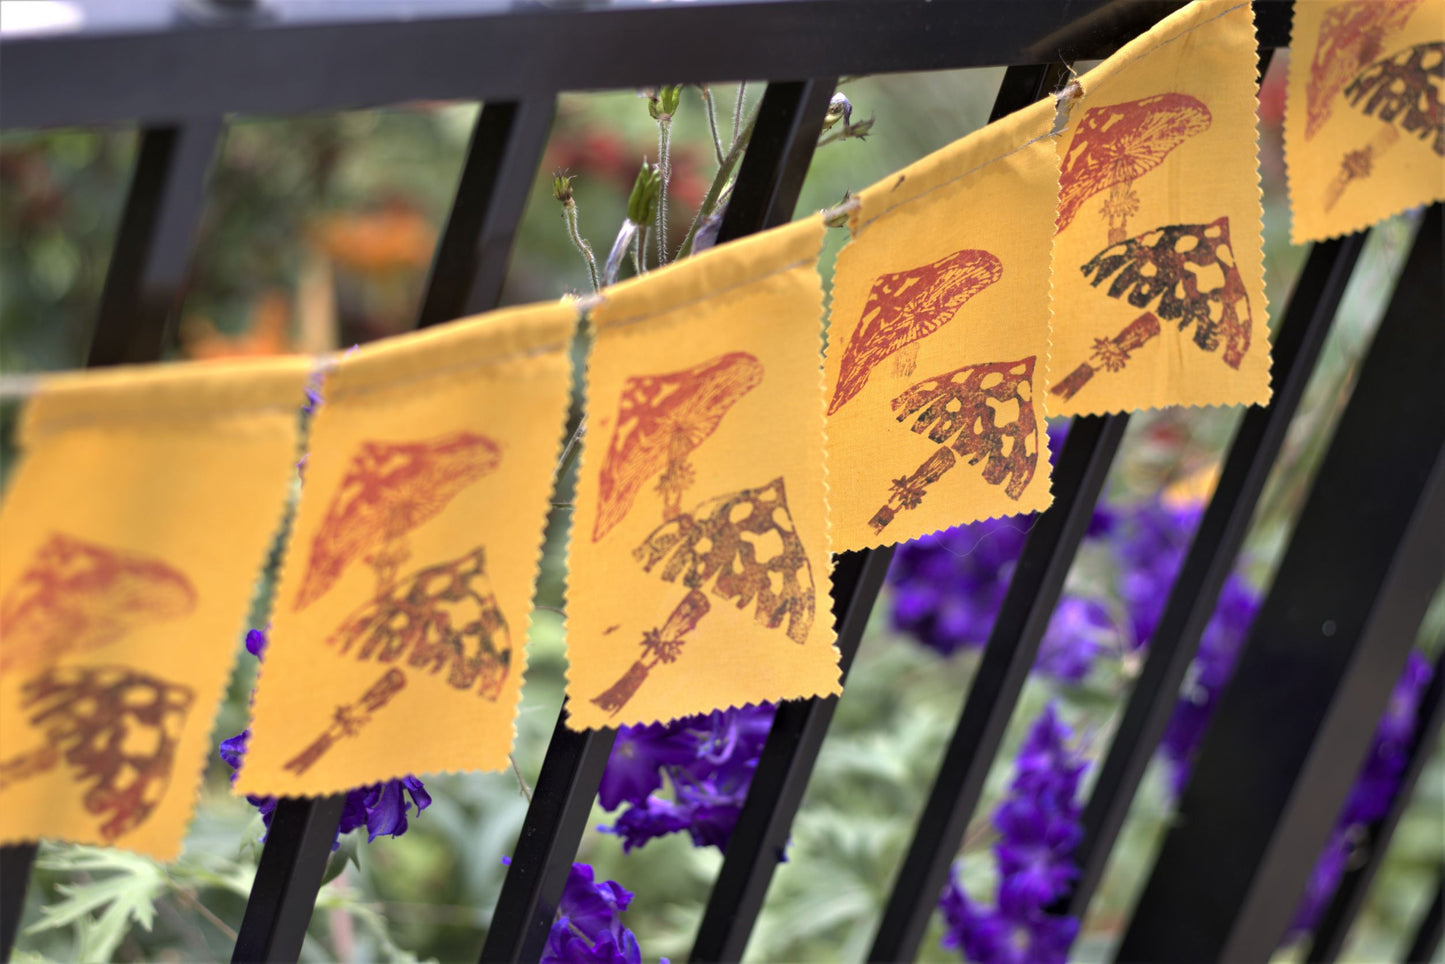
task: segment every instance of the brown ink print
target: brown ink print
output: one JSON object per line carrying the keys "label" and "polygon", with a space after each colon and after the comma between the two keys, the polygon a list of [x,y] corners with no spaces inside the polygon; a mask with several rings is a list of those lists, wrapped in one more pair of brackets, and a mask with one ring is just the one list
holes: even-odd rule
{"label": "brown ink print", "polygon": [[1002,264],[996,256],[985,250],[962,249],[927,265],[879,276],[872,285],[857,327],[850,335],[842,355],[838,379],[827,412],[831,416],[863,389],[873,369],[888,357],[917,342],[951,321],[966,302],[1002,278]]}
{"label": "brown ink print", "polygon": [[[476,686],[483,698],[497,700],[511,662],[509,630],[486,576],[484,548],[478,547],[458,559],[426,567],[400,578],[399,569],[409,557],[405,535],[438,514],[463,490],[494,470],[501,462],[501,445],[483,435],[461,431],[423,442],[362,442],[313,540],[310,561],[294,606],[300,610],[328,591],[349,564],[361,558],[376,572],[376,588],[371,598],[349,615],[327,640],[342,656],[355,652],[358,659],[389,664],[405,659],[409,667],[437,674],[445,670],[446,683],[464,691]],[[392,666],[357,702],[337,707],[328,728],[285,765],[297,775],[306,771],[342,738],[356,735],[408,682],[402,669]]]}
{"label": "brown ink print", "polygon": [[1386,122],[1366,144],[1343,155],[1340,172],[1325,189],[1324,210],[1332,210],[1352,182],[1370,177],[1381,156],[1399,141],[1401,130],[1425,142],[1438,155],[1445,157],[1445,104],[1442,100],[1442,88],[1445,84],[1445,42],[1433,42],[1408,47],[1370,65],[1354,78],[1344,92],[1345,100],[1364,115]]}
{"label": "brown ink print", "polygon": [[913,473],[893,480],[889,500],[868,522],[876,534],[892,522],[898,511],[918,508],[930,488],[963,457],[971,465],[983,464],[982,476],[989,485],[1001,485],[1009,499],[1020,500],[1034,474],[1038,457],[1038,424],[1033,405],[1033,379],[1036,355],[1021,360],[964,366],[915,384],[893,400],[892,407],[899,423],[913,417],[911,430],[940,445]]}
{"label": "brown ink print", "polygon": [[4,628],[4,646],[0,650],[0,673],[16,667],[55,662],[61,655],[87,652],[113,643],[137,627],[190,615],[198,601],[193,585],[184,574],[162,560],[105,546],[62,533],[54,533],[39,547],[29,565],[0,602],[0,622]]}
{"label": "brown ink print", "polygon": [[1166,93],[1128,102],[1087,109],[1080,119],[1061,165],[1058,224],[1059,233],[1068,227],[1087,199],[1107,189],[1109,193],[1100,212],[1109,225],[1108,243],[1115,244],[1126,239],[1128,218],[1139,211],[1140,201],[1132,183],[1160,165],[1166,157],[1186,140],[1209,129],[1213,117],[1205,104],[1192,96],[1176,93]]}
{"label": "brown ink print", "polygon": [[349,565],[361,558],[376,572],[378,597],[386,592],[409,555],[405,535],[436,515],[462,490],[494,470],[500,461],[500,445],[485,436],[463,431],[424,441],[404,442],[364,441],[358,450],[329,505],[324,519],[313,540],[308,566],[293,606],[298,612],[326,593]]}
{"label": "brown ink print", "polygon": [[730,352],[678,372],[630,377],[623,384],[615,428],[599,476],[599,504],[591,538],[595,543],[625,518],[644,482],[658,475],[656,490],[663,500],[663,519],[671,519],[679,515],[681,495],[693,484],[694,474],[687,456],[715,432],[725,414],[746,394],[763,381],[763,366],[755,356],[745,352]]}
{"label": "brown ink print", "polygon": [[[442,676],[448,686],[463,692],[475,689],[480,698],[497,701],[511,668],[512,650],[509,627],[487,579],[484,548],[478,547],[460,558],[421,569],[360,607],[327,640],[341,655],[384,664],[403,664],[410,669]],[[341,738],[358,734],[363,726],[407,684],[407,674],[393,665],[358,702],[337,707],[331,725],[285,766],[297,774],[303,773]]]}
{"label": "brown ink print", "polygon": [[719,496],[663,523],[632,553],[645,572],[656,572],[664,582],[679,582],[689,589],[661,627],[644,631],[642,642],[643,653],[616,683],[591,701],[614,716],[631,698],[656,666],[677,661],[687,637],[712,607],[704,591],[743,610],[753,605],[755,622],[768,629],[780,629],[796,644],[806,643],[815,615],[815,586],[809,560],[790,513],[783,478],[776,478],[766,485]]}
{"label": "brown ink print", "polygon": [[1403,27],[1419,4],[1421,0],[1356,0],[1333,6],[1322,19],[1306,85],[1306,111],[1305,140],[1311,140],[1332,115],[1336,97],[1364,66],[1377,59],[1383,51],[1386,38]]}
{"label": "brown ink print", "polygon": [[22,706],[32,711],[28,721],[43,735],[44,745],[0,763],[0,790],[53,769],[62,760],[75,771],[73,781],[84,786],[83,804],[87,812],[105,818],[98,831],[109,842],[143,824],[163,798],[172,771],[183,726],[194,699],[193,690],[123,666],[50,667],[22,685]]}
{"label": "brown ink print", "polygon": [[1154,308],[1137,317],[1115,337],[1095,339],[1090,361],[1083,362],[1051,388],[1051,392],[1068,400],[1100,370],[1119,371],[1130,361],[1131,353],[1159,333],[1159,320],[1176,321],[1181,332],[1193,324],[1193,340],[1198,347],[1211,353],[1221,348],[1224,364],[1238,370],[1251,344],[1252,317],[1246,290],[1232,254],[1228,217],[1221,217],[1210,223],[1161,227],[1104,249],[1080,269],[1095,288],[1113,278],[1106,294],[1141,309]]}

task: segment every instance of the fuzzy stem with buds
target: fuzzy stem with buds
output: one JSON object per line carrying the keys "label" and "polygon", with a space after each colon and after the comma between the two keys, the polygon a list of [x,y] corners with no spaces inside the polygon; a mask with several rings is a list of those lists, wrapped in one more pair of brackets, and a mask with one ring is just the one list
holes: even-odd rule
{"label": "fuzzy stem with buds", "polygon": [[724,159],[677,254],[679,260],[691,253],[698,230],[703,221],[715,211],[729,183],[733,171],[741,157],[752,134],[757,119],[755,111],[738,136],[734,140],[732,147]]}

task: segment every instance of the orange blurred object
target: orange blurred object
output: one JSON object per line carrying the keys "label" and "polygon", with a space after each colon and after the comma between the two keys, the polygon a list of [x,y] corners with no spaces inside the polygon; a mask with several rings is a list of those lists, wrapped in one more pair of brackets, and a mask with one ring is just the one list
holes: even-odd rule
{"label": "orange blurred object", "polygon": [[262,293],[253,304],[250,324],[247,330],[235,336],[220,332],[208,318],[198,315],[189,317],[182,323],[181,340],[186,356],[197,360],[242,357],[268,356],[290,354],[296,350],[289,331],[292,309],[288,294],[282,289],[272,288]]}
{"label": "orange blurred object", "polygon": [[436,229],[416,208],[401,202],[393,202],[375,211],[337,214],[321,219],[312,230],[312,238],[338,267],[361,274],[381,274],[426,267],[430,263],[436,240]]}

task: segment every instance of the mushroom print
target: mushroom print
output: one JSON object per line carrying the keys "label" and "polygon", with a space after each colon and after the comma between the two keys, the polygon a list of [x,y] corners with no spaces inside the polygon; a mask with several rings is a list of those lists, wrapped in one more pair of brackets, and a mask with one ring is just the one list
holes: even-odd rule
{"label": "mushroom print", "polygon": [[1211,353],[1223,347],[1222,359],[1230,368],[1239,368],[1250,346],[1252,318],[1245,286],[1234,261],[1227,216],[1208,223],[1162,227],[1106,248],[1080,269],[1095,288],[1112,278],[1107,294],[1110,298],[1124,299],[1133,307],[1145,309],[1157,300],[1156,312],[1145,311],[1114,337],[1096,339],[1090,361],[1083,362],[1050,390],[1067,400],[1084,387],[1098,370],[1121,371],[1132,357],[1130,353],[1160,333],[1160,319],[1177,322],[1181,332],[1193,324],[1196,346]]}
{"label": "mushroom print", "polygon": [[[362,441],[313,541],[311,560],[298,595],[297,610],[325,594],[349,563],[363,557],[377,573],[377,585],[372,597],[350,614],[326,640],[340,655],[388,665],[403,662],[410,668],[443,675],[447,684],[464,691],[476,686],[480,697],[496,700],[512,661],[509,630],[486,575],[484,548],[478,547],[457,559],[426,567],[398,580],[397,571],[409,556],[403,535],[439,514],[453,498],[501,464],[500,445],[484,436],[462,431],[427,441],[394,443]],[[329,727],[287,763],[285,768],[299,774],[310,768],[341,738],[354,735],[408,683],[405,671],[393,665],[354,703],[336,707]]]}
{"label": "mushroom print", "polygon": [[407,684],[407,675],[399,666],[441,676],[449,686],[464,692],[474,689],[481,698],[496,701],[511,667],[512,649],[509,628],[486,576],[485,550],[479,547],[456,560],[422,569],[361,607],[326,640],[341,655],[392,666],[356,702],[336,708],[328,728],[285,765],[296,774],[304,773],[340,739],[355,734]]}
{"label": "mushroom print", "polygon": [[21,705],[32,712],[27,721],[40,735],[40,745],[0,761],[0,790],[51,771],[64,760],[78,784],[88,784],[82,801],[87,812],[105,818],[98,830],[105,841],[112,841],[145,821],[165,794],[184,722],[195,698],[192,690],[123,665],[55,667],[58,658],[105,647],[148,625],[184,617],[196,609],[196,591],[186,575],[161,560],[56,533],[45,542],[0,605],[5,634],[0,673],[41,665],[37,674],[21,683]]}
{"label": "mushroom print", "polygon": [[312,545],[308,567],[293,607],[298,612],[325,594],[350,564],[361,558],[376,572],[378,597],[395,582],[399,568],[409,556],[405,534],[437,515],[461,490],[491,472],[500,463],[500,446],[484,436],[463,431],[426,441],[412,442],[363,442],[329,507]]}
{"label": "mushroom print", "polygon": [[687,457],[715,431],[722,419],[737,401],[761,382],[764,368],[756,357],[746,352],[729,352],[682,371],[628,378],[623,385],[615,427],[599,477],[599,507],[591,539],[596,542],[625,518],[643,484],[657,475],[656,489],[663,501],[663,519],[672,519],[680,513],[680,498],[693,481],[693,471]]}
{"label": "mushroom print", "polygon": [[1442,89],[1445,85],[1445,43],[1435,42],[1408,47],[1367,67],[1355,77],[1344,91],[1345,100],[1367,117],[1375,117],[1384,122],[1378,133],[1359,149],[1346,152],[1342,160],[1340,172],[1325,190],[1324,207],[1328,212],[1336,205],[1351,182],[1369,177],[1379,157],[1400,139],[1400,129],[1425,142],[1438,155],[1445,157],[1445,105],[1442,101]]}
{"label": "mushroom print", "polygon": [[838,378],[827,412],[831,416],[864,388],[874,367],[890,356],[934,332],[953,319],[966,302],[1002,277],[1002,262],[987,250],[962,249],[927,265],[879,276],[872,285],[857,327],[852,331],[842,356]]}
{"label": "mushroom print", "polygon": [[1209,129],[1212,118],[1206,105],[1192,96],[1176,93],[1167,93],[1127,102],[1087,109],[1080,120],[1061,165],[1058,231],[1066,230],[1087,199],[1107,189],[1109,194],[1100,211],[1109,224],[1108,243],[1117,244],[1127,236],[1127,219],[1139,211],[1140,199],[1133,189],[1133,182],[1155,168],[1184,141]]}
{"label": "mushroom print", "polygon": [[893,400],[892,406],[899,423],[913,417],[912,431],[940,445],[914,473],[894,480],[889,500],[868,522],[876,534],[892,522],[899,510],[915,509],[921,504],[927,490],[963,457],[971,466],[983,462],[983,479],[991,485],[1002,485],[1008,498],[1019,500],[1035,473],[1039,451],[1038,424],[1033,405],[1033,379],[1036,355],[1016,361],[964,366],[915,384]]}
{"label": "mushroom print", "polygon": [[761,487],[726,494],[700,504],[692,512],[677,515],[654,530],[632,554],[644,570],[669,583],[681,582],[688,590],[661,626],[644,631],[641,643],[643,653],[614,684],[591,701],[614,716],[631,699],[655,667],[677,661],[687,638],[711,609],[707,589],[713,597],[731,602],[741,611],[752,605],[755,622],[769,629],[776,629],[796,644],[805,644],[815,616],[815,586],[810,563],[788,508],[784,480],[780,477]]}
{"label": "mushroom print", "polygon": [[48,668],[22,685],[22,706],[33,712],[28,721],[44,734],[43,746],[0,762],[0,790],[53,769],[62,759],[75,771],[74,782],[88,785],[82,800],[87,812],[107,819],[98,828],[103,839],[110,842],[145,821],[165,794],[184,722],[193,702],[193,690],[120,665]]}
{"label": "mushroom print", "polygon": [[32,562],[0,603],[0,621],[4,627],[4,643],[0,650],[0,673],[18,666],[54,661],[61,654],[86,652],[113,643],[132,630],[153,622],[180,618],[194,611],[197,593],[185,575],[160,560],[95,544],[72,536],[55,533],[38,549]]}
{"label": "mushroom print", "polygon": [[1306,86],[1306,113],[1305,140],[1312,139],[1332,115],[1336,97],[1364,66],[1377,59],[1383,51],[1386,38],[1403,27],[1421,0],[1356,0],[1336,5],[1326,13],[1320,25],[1318,39]]}

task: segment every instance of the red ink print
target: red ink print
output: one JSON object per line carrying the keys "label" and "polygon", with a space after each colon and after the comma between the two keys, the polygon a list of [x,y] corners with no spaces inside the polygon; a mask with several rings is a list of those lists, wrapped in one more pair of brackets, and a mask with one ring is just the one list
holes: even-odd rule
{"label": "red ink print", "polygon": [[964,249],[924,266],[882,275],[874,281],[858,324],[850,335],[841,360],[838,380],[827,412],[831,416],[862,390],[874,368],[885,359],[950,322],[967,301],[1002,278],[1002,263],[988,251]]}

